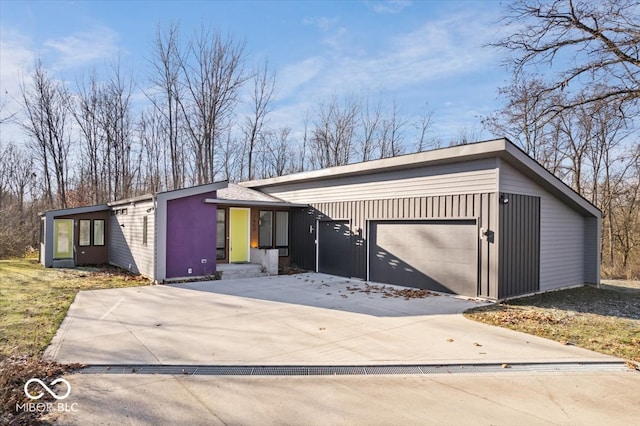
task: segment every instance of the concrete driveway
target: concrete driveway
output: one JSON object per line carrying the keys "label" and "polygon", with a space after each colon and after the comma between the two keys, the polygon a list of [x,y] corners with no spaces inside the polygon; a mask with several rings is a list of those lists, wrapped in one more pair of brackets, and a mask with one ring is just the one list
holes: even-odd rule
{"label": "concrete driveway", "polygon": [[407,300],[367,288],[365,283],[322,274],[309,273],[289,276],[89,291],[79,293],[45,355],[59,362],[91,364],[187,364],[210,365],[351,365],[435,363],[495,363],[589,361],[612,360],[608,356],[524,334],[467,320],[460,313],[483,302],[442,295]]}
{"label": "concrete driveway", "polygon": [[[482,302],[441,295],[409,300],[374,291],[361,282],[319,274],[305,274],[293,276],[80,292],[46,354],[60,362],[123,364],[177,364],[255,366],[348,365],[504,363],[616,361],[610,357],[520,333],[469,321],[459,313]],[[324,425],[396,425],[453,424],[460,425],[623,425],[634,424],[640,416],[640,374],[629,371],[524,371],[514,368],[479,374],[438,372],[433,374],[328,376],[212,376],[176,374],[114,374],[116,366],[107,374],[74,374],[66,376],[72,390],[61,409],[51,411],[47,418],[61,425],[155,425],[159,424]]]}

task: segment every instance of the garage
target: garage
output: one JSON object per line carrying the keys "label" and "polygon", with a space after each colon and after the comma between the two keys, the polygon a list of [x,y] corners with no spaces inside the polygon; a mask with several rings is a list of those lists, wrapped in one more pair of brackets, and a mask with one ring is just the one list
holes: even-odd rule
{"label": "garage", "polygon": [[318,234],[318,248],[317,271],[323,273],[347,277],[351,277],[351,236],[349,226],[349,222],[345,220],[336,220],[334,221],[319,221],[317,226]]}
{"label": "garage", "polygon": [[476,297],[478,293],[478,232],[475,220],[383,220],[385,221],[369,221],[369,280],[372,281]]}

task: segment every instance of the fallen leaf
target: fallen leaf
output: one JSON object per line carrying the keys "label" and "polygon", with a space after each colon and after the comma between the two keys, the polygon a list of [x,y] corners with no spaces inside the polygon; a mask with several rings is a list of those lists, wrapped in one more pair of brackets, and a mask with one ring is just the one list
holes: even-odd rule
{"label": "fallen leaf", "polygon": [[511,368],[512,367],[508,364],[504,363],[500,366],[505,369],[507,368]]}
{"label": "fallen leaf", "polygon": [[476,342],[474,342],[473,345],[477,347],[481,347],[482,345]]}
{"label": "fallen leaf", "polygon": [[455,340],[450,338],[446,340],[448,341],[447,342],[451,343],[452,342]]}

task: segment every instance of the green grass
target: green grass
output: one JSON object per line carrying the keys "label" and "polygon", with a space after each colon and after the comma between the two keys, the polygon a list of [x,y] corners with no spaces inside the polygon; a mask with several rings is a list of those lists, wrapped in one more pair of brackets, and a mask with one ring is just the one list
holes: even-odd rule
{"label": "green grass", "polygon": [[110,267],[105,269],[92,268],[82,269],[60,269],[44,268],[35,259],[14,259],[10,260],[0,260],[0,358],[8,356],[41,356],[57,330],[78,291],[85,290],[136,286],[148,284],[147,280]]}
{"label": "green grass", "polygon": [[618,288],[610,285],[603,288],[584,287],[546,293],[473,309],[465,313],[466,317],[480,322],[503,327],[551,339],[563,343],[634,361],[640,362],[640,288]]}

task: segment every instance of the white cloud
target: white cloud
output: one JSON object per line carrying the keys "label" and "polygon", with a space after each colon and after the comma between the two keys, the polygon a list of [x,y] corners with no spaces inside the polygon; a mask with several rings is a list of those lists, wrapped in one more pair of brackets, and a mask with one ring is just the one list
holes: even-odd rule
{"label": "white cloud", "polygon": [[[30,40],[20,34],[4,28],[0,28],[0,105],[1,107],[0,116],[3,120],[9,117],[16,117],[20,110],[20,83],[22,79],[28,75],[35,62],[36,55],[30,46]],[[0,128],[1,138],[3,142],[20,140],[22,133],[18,126],[13,122],[3,122]]]}
{"label": "white cloud", "polygon": [[387,0],[385,1],[373,1],[368,3],[374,12],[378,13],[382,13],[393,14],[399,13],[412,4],[412,1],[406,0]]}
{"label": "white cloud", "polygon": [[[345,39],[346,44],[335,48],[326,42],[323,50],[314,52],[313,56],[284,68],[279,74],[280,100],[283,106],[275,110],[273,120],[292,123],[301,121],[301,117],[313,106],[335,94],[340,97],[368,93],[381,94],[385,101],[396,95],[409,96],[414,102],[422,95],[422,102],[435,100],[430,96],[450,91],[453,100],[468,99],[472,103],[478,101],[472,85],[468,82],[452,83],[492,68],[497,61],[497,52],[483,46],[491,40],[494,16],[487,14],[479,14],[467,12],[446,15],[443,19],[425,21],[421,26],[389,37],[376,45],[365,45],[361,42],[352,44],[351,39]],[[457,120],[443,111],[442,121],[438,118],[439,125],[449,133],[453,127],[460,126],[461,116]],[[462,122],[477,122],[476,118],[467,111]],[[417,105],[404,105],[406,111],[413,111]],[[478,88],[478,93],[485,92],[486,87]],[[433,105],[443,105],[436,100]],[[442,86],[452,84],[450,88]]]}
{"label": "white cloud", "polygon": [[116,32],[104,26],[98,26],[90,31],[79,32],[60,38],[46,40],[43,45],[51,51],[53,67],[60,69],[64,69],[80,67],[85,67],[88,65],[102,60],[114,58],[119,53],[118,36]]}

